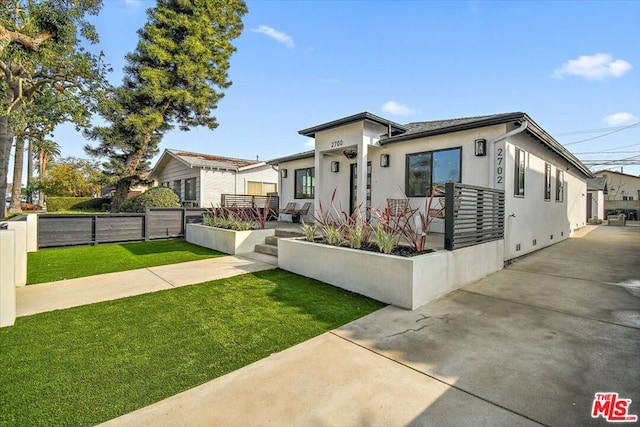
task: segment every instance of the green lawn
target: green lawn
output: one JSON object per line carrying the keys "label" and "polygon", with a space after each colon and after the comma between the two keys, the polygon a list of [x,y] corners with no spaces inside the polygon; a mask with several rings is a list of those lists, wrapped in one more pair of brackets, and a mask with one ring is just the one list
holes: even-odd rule
{"label": "green lawn", "polygon": [[192,261],[215,257],[224,256],[224,254],[199,246],[191,244],[182,239],[170,239],[145,242],[118,244],[102,244],[94,246],[82,246],[42,249],[28,254],[27,284],[33,284],[114,272]]}
{"label": "green lawn", "polygon": [[271,270],[112,301],[18,318],[14,327],[0,328],[0,425],[32,426],[43,425],[91,425],[111,419],[208,381],[375,311],[385,305],[359,295],[281,270]]}

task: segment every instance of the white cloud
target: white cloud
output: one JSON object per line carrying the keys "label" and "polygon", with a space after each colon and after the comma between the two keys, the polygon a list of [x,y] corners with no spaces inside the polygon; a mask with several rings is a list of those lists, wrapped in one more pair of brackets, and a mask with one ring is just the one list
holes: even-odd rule
{"label": "white cloud", "polygon": [[314,148],[315,146],[315,140],[313,139],[309,139],[305,142],[305,146],[309,147],[310,148]]}
{"label": "white cloud", "polygon": [[413,114],[414,110],[403,104],[400,104],[394,101],[389,101],[382,105],[382,111],[388,113],[396,115],[401,115],[405,116]]}
{"label": "white cloud", "polygon": [[595,80],[604,79],[608,77],[620,77],[626,73],[632,68],[631,64],[624,60],[619,59],[615,60],[610,54],[599,53],[594,55],[584,55],[576,59],[570,60],[562,64],[560,68],[554,70],[552,77],[560,79],[565,75],[574,75],[583,77],[589,80]]}
{"label": "white cloud", "polygon": [[261,24],[258,28],[255,28],[250,31],[260,33],[266,35],[283,44],[290,48],[294,47],[294,43],[292,37],[286,34],[275,29]]}
{"label": "white cloud", "polygon": [[604,122],[611,126],[616,126],[629,124],[637,122],[639,119],[631,113],[622,112],[620,113],[616,113],[603,118],[603,122]]}
{"label": "white cloud", "polygon": [[125,0],[125,4],[128,6],[134,7],[138,7],[140,4],[140,0]]}

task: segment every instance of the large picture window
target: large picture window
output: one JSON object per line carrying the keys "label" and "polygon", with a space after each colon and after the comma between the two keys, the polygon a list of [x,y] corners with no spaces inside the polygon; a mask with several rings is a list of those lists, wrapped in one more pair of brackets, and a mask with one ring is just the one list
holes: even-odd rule
{"label": "large picture window", "polygon": [[316,168],[310,167],[312,168],[298,169],[295,170],[295,199],[314,199],[314,191],[315,187],[314,182],[314,169]]}
{"label": "large picture window", "polygon": [[558,202],[563,202],[564,198],[564,172],[560,170],[557,170],[556,177],[556,195],[555,200]]}
{"label": "large picture window", "polygon": [[515,166],[514,189],[514,195],[517,196],[524,197],[525,193],[525,152],[518,148],[516,148],[515,155]]}
{"label": "large picture window", "polygon": [[450,182],[461,182],[461,148],[456,148],[436,151],[408,154],[406,160],[406,192],[408,197],[422,197],[430,195],[434,185],[438,185]]}
{"label": "large picture window", "polygon": [[544,200],[546,201],[550,201],[551,199],[551,185],[552,180],[551,175],[551,165],[549,164],[545,164],[545,179],[544,196]]}

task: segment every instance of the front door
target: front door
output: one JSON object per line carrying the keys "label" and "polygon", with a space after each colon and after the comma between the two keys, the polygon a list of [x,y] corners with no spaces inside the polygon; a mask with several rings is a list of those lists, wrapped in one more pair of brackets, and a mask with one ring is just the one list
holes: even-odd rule
{"label": "front door", "polygon": [[[350,214],[353,214],[354,210],[358,208],[357,203],[357,163],[350,164]],[[366,207],[365,217],[368,221],[370,219],[371,199],[371,177],[372,165],[370,160],[367,164],[367,177],[366,200]]]}
{"label": "front door", "polygon": [[589,221],[592,217],[593,197],[592,193],[588,193],[587,196],[587,221]]}

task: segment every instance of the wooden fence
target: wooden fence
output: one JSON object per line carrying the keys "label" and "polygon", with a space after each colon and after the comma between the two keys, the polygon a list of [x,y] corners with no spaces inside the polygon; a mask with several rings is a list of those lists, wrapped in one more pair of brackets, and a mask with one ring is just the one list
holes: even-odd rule
{"label": "wooden fence", "polygon": [[445,187],[445,211],[444,215],[445,225],[445,249],[452,250],[483,243],[504,238],[504,191],[456,183],[447,183]]}
{"label": "wooden fence", "polygon": [[51,214],[38,216],[38,248],[133,241],[142,241],[180,237],[184,237],[187,223],[201,223],[203,214],[208,209],[198,208],[148,208],[145,213],[129,213],[86,215],[63,215]]}

